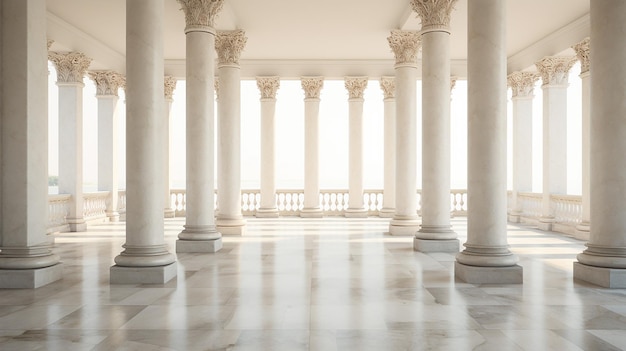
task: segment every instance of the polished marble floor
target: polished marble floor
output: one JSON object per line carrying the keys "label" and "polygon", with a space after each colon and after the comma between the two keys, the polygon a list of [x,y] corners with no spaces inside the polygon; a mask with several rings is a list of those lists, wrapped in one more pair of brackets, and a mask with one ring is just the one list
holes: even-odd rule
{"label": "polished marble floor", "polygon": [[[453,272],[454,255],[440,253],[425,254],[412,251],[412,238],[385,236],[388,219],[301,219],[297,218],[263,219],[250,218],[247,237],[224,237],[224,247],[218,254],[178,254],[178,277],[164,285],[109,285],[109,268],[124,242],[124,222],[91,226],[87,233],[56,233],[55,251],[63,258],[64,279],[36,290],[0,290],[0,350],[353,350],[626,350],[626,290],[601,289],[572,279],[572,262],[584,246],[582,242],[559,234],[549,234],[523,227],[509,226],[509,242],[524,268],[524,285],[474,285],[455,280]],[[166,221],[166,240],[172,249],[185,220],[179,218]],[[464,243],[466,234],[466,219],[457,217],[452,223]]]}

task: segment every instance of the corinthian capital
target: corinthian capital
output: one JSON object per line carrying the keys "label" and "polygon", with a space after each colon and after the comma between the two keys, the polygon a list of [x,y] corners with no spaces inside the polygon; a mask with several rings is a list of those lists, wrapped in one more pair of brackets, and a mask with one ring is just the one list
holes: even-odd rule
{"label": "corinthian capital", "polygon": [[87,73],[91,79],[96,83],[97,93],[96,91],[96,96],[118,96],[118,89],[125,84],[125,78],[117,72],[111,71],[91,71]]}
{"label": "corinthian capital", "polygon": [[323,77],[301,77],[301,83],[302,87],[305,93],[305,98],[319,98],[321,90],[323,86]]}
{"label": "corinthian capital", "polygon": [[571,47],[575,50],[578,59],[581,63],[581,74],[589,71],[590,67],[590,39],[591,38],[587,37],[580,42]]}
{"label": "corinthian capital", "polygon": [[380,82],[380,86],[383,91],[385,99],[394,98],[395,88],[395,81],[394,77],[381,77]]}
{"label": "corinthian capital", "polygon": [[507,78],[507,83],[512,89],[512,97],[528,97],[532,96],[534,88],[535,83],[540,77],[539,73],[533,72],[521,72],[517,71],[510,74]]}
{"label": "corinthian capital", "polygon": [[367,86],[368,82],[368,77],[345,77],[345,86],[348,91],[350,99],[362,99],[364,91]]}
{"label": "corinthian capital", "polygon": [[165,76],[164,79],[164,96],[166,100],[173,100],[173,94],[176,87],[177,79],[171,76]]}
{"label": "corinthian capital", "polygon": [[176,0],[181,4],[181,8],[185,14],[186,25],[185,32],[196,31],[206,31],[213,32],[214,25],[214,21],[217,15],[221,11],[223,4],[223,0]]}
{"label": "corinthian capital", "polygon": [[83,83],[83,78],[92,60],[82,53],[78,52],[61,53],[57,52],[49,52],[48,57],[50,61],[52,61],[55,66],[57,73],[57,83]]}
{"label": "corinthian capital", "polygon": [[458,0],[411,0],[410,2],[413,10],[417,13],[421,20],[422,24],[422,32],[439,31],[450,32],[450,16],[455,4]]}
{"label": "corinthian capital", "polygon": [[280,85],[280,81],[279,77],[256,77],[257,84],[257,88],[258,87],[261,93],[261,99],[276,99],[276,93]]}
{"label": "corinthian capital", "polygon": [[417,64],[417,54],[421,45],[421,37],[419,33],[414,31],[393,30],[387,39],[396,59],[396,64]]}
{"label": "corinthian capital", "polygon": [[568,81],[568,73],[577,60],[576,57],[562,56],[549,56],[551,57],[546,57],[535,63],[538,70],[542,77],[543,85],[566,85]]}
{"label": "corinthian capital", "polygon": [[219,64],[238,64],[241,52],[242,52],[247,41],[244,30],[236,30],[234,31],[222,31],[218,32],[215,42],[215,47],[218,54]]}

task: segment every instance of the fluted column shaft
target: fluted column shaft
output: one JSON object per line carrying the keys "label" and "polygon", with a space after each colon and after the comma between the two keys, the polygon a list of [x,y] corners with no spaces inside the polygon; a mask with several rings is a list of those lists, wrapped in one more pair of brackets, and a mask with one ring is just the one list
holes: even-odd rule
{"label": "fluted column shaft", "polygon": [[323,213],[319,201],[320,188],[319,183],[319,108],[320,100],[319,96],[323,83],[323,78],[319,77],[314,77],[308,78],[302,77],[302,87],[305,91],[304,110],[304,206],[300,214],[301,217],[322,217]]}
{"label": "fluted column shaft", "polygon": [[260,207],[256,213],[256,217],[278,217],[279,214],[276,206],[275,163],[275,120],[276,90],[278,89],[280,81],[278,77],[257,77],[257,84],[261,92],[261,97],[260,101],[261,107],[261,116],[260,171],[261,175],[260,180]]}
{"label": "fluted column shaft", "polygon": [[591,56],[590,71],[592,76],[591,83],[591,121],[590,126],[591,156],[590,174],[591,188],[591,230],[587,249],[577,256],[578,262],[574,263],[574,278],[611,288],[626,288],[626,210],[626,160],[624,156],[626,149],[626,123],[623,118],[626,114],[626,70],[623,65],[626,60],[626,43],[622,40],[615,40],[615,33],[626,33],[626,2],[614,0],[592,1],[590,6],[591,26]]}
{"label": "fluted column shaft", "polygon": [[143,283],[163,283],[176,276],[175,257],[169,252],[164,241],[163,202],[162,192],[163,186],[163,161],[161,156],[163,131],[163,98],[164,94],[163,61],[163,0],[134,0],[126,3],[126,61],[127,73],[126,96],[126,163],[127,202],[126,209],[126,241],[123,252],[115,258],[116,265],[111,268],[111,283],[116,284]]}
{"label": "fluted column shaft", "polygon": [[505,2],[500,0],[474,0],[468,3],[468,204],[468,223],[467,240],[464,251],[458,254],[455,266],[455,275],[466,282],[475,283],[522,283],[522,268],[516,265],[517,257],[508,250],[506,206],[507,199],[506,160],[506,45]]}
{"label": "fluted column shaft", "polygon": [[396,153],[396,114],[395,87],[395,79],[392,77],[382,77],[380,83],[384,93],[384,160],[384,177],[383,200],[383,207],[379,213],[379,217],[393,217],[395,210],[395,191]]}
{"label": "fluted column shaft", "polygon": [[0,165],[1,171],[0,194],[0,288],[36,288],[61,279],[62,268],[59,264],[59,257],[51,252],[46,236],[48,213],[47,188],[48,166],[48,155],[47,80],[48,74],[46,52],[46,5],[44,0],[24,1],[0,1],[0,76]]}
{"label": "fluted column shaft", "polygon": [[345,217],[367,217],[368,213],[364,205],[363,194],[363,109],[364,102],[363,94],[368,82],[367,77],[347,77],[345,83],[349,93],[349,160],[348,164],[349,186],[349,202],[348,207],[344,212]]}
{"label": "fluted column shaft", "polygon": [[221,5],[221,0],[212,4],[209,0],[179,0],[186,17],[186,164],[186,223],[183,231],[179,234],[176,248],[177,252],[216,252],[222,248],[221,232],[217,231],[214,215],[214,130],[214,87],[215,31],[212,20]]}

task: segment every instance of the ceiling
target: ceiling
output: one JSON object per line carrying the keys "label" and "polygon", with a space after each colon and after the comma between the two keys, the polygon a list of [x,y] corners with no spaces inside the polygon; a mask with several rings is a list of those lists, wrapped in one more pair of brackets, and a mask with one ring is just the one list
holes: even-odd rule
{"label": "ceiling", "polygon": [[[279,75],[285,78],[295,78],[301,75],[322,75],[328,77],[342,77],[346,75],[380,75],[393,74],[393,57],[386,39],[391,29],[419,30],[421,26],[416,14],[411,11],[408,0],[224,0],[224,7],[215,22],[218,30],[244,29],[248,38],[247,44],[241,56],[242,78],[260,75]],[[558,54],[589,34],[589,0],[507,0],[507,53],[510,71],[532,68],[533,63],[544,56]],[[55,40],[51,50],[62,51],[81,51],[94,59],[91,69],[113,69],[124,73],[125,35],[125,0],[47,0],[49,39]],[[184,34],[184,15],[176,0],[165,0],[164,37],[164,50],[166,73],[184,78],[185,39]],[[452,73],[461,77],[465,76],[467,14],[467,0],[459,0],[452,15],[451,26],[451,47]]]}

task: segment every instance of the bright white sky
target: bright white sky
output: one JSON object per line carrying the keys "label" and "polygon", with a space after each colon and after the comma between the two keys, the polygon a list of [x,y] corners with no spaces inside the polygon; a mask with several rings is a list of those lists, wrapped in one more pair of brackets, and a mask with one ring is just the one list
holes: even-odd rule
{"label": "bright white sky", "polygon": [[[348,94],[342,80],[326,80],[321,95],[319,123],[320,131],[320,184],[322,189],[348,189]],[[277,93],[276,116],[276,142],[277,189],[303,189],[304,94],[299,80],[283,80]],[[241,83],[241,158],[242,189],[259,189],[260,162],[259,148],[260,142],[260,96],[255,80],[246,80]],[[371,80],[364,94],[364,188],[369,189],[383,189],[383,96],[378,81]],[[463,189],[467,187],[466,175],[467,163],[467,82],[459,79],[452,93],[451,106],[451,189]],[[567,129],[568,151],[568,194],[581,194],[581,83],[578,77],[581,68],[577,63],[570,72],[568,95],[568,124]],[[83,170],[85,191],[96,191],[97,177],[97,102],[94,83],[85,77],[83,112],[84,161]],[[171,112],[172,125],[171,178],[172,188],[185,188],[185,82],[180,80],[174,93],[174,101]],[[49,174],[58,175],[58,92],[54,67],[49,64]],[[542,90],[538,81],[535,91],[533,119],[533,192],[541,192],[542,172]],[[120,188],[125,188],[125,108],[123,92],[121,89],[118,106],[119,130],[119,174]],[[511,104],[509,100],[508,111],[509,142],[508,183],[511,187]],[[418,127],[421,122],[421,82],[417,81]],[[421,152],[418,146],[418,187],[421,187]],[[418,128],[418,145],[422,143]]]}

